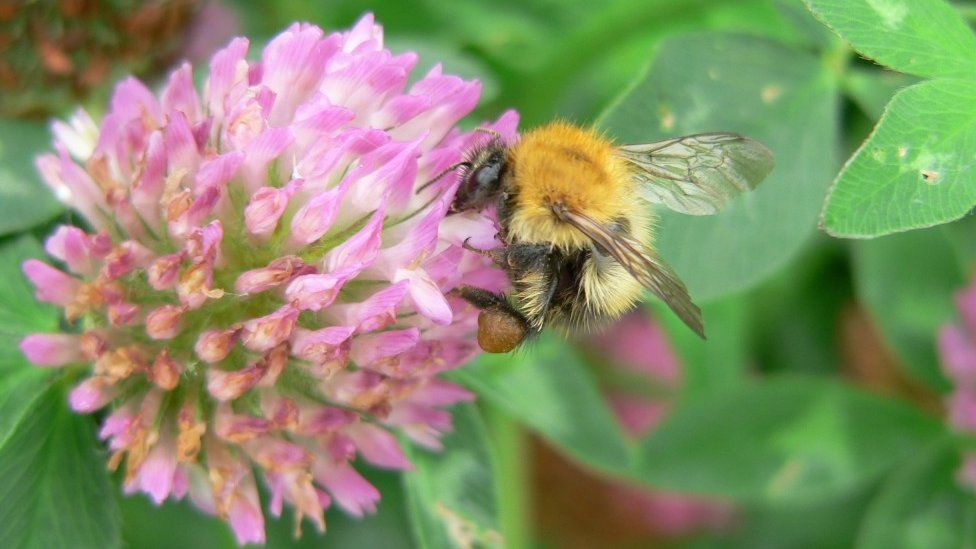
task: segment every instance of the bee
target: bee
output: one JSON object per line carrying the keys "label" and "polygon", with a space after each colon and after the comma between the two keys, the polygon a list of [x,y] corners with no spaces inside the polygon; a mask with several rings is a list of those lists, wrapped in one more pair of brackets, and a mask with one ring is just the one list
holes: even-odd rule
{"label": "bee", "polygon": [[469,286],[460,286],[458,295],[480,309],[478,342],[486,352],[509,352],[529,336],[551,326],[565,333],[584,331],[610,323],[638,304],[645,288],[663,301],[691,330],[705,339],[701,310],[692,302],[686,286],[654,250],[651,204],[658,204],[688,215],[716,214],[731,198],[756,187],[773,168],[773,154],[759,142],[730,132],[704,133],[642,144],[618,146],[595,130],[556,121],[525,133],[511,146],[494,131],[492,140],[470,152],[450,208],[452,212],[496,208],[501,248],[480,251],[464,243],[464,247],[490,257],[508,276],[513,287],[508,296]]}

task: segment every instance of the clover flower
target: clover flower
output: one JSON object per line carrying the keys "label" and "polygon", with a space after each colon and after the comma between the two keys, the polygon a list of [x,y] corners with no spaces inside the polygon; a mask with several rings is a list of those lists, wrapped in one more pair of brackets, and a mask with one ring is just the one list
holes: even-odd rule
{"label": "clover flower", "polygon": [[[439,65],[408,86],[416,54],[393,55],[383,47],[382,30],[367,14],[350,31],[326,35],[314,25],[295,24],[269,42],[256,61],[247,61],[249,41],[239,37],[213,56],[202,94],[196,92],[188,63],[173,71],[158,96],[132,77],[118,84],[100,126],[84,110],[53,126],[56,153],[38,157],[37,168],[58,197],[81,214],[91,230],[62,225],[47,239],[45,248],[64,268],[31,259],[22,265],[40,300],[61,306],[72,332],[28,335],[20,347],[33,364],[44,367],[74,366],[87,374],[68,394],[72,409],[87,414],[109,406],[99,432],[111,451],[109,467],[124,466],[124,491],[147,493],[155,503],[188,495],[198,507],[226,519],[240,544],[264,542],[264,522],[257,484],[267,486],[269,512],[278,516],[286,503],[295,511],[297,536],[303,517],[324,531],[324,510],[334,503],[355,517],[373,511],[380,495],[352,466],[357,459],[382,468],[409,469],[395,432],[425,447],[439,448],[438,436],[451,428],[447,405],[473,398],[470,393],[436,376],[476,356],[477,311],[450,292],[461,280],[487,288],[503,289],[506,277],[485,259],[462,248],[465,237],[482,247],[492,247],[496,230],[492,219],[473,213],[446,216],[458,179],[449,174],[418,193],[420,186],[457,161],[484,134],[457,130],[454,125],[476,105],[480,84],[443,74]],[[513,140],[518,117],[510,111],[489,127]]]}
{"label": "clover flower", "polygon": [[[943,326],[938,333],[938,349],[944,372],[954,384],[954,390],[946,401],[948,421],[957,430],[963,433],[976,434],[976,279],[969,287],[957,293],[954,300],[963,323]],[[976,491],[976,452],[968,452],[963,455],[963,463],[956,475],[960,484]]]}

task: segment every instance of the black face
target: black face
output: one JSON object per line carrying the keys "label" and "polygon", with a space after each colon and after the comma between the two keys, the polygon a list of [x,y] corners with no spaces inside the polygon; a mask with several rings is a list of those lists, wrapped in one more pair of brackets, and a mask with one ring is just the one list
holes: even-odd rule
{"label": "black face", "polygon": [[451,207],[452,211],[462,211],[472,209],[480,210],[497,198],[501,190],[501,183],[506,166],[505,149],[498,146],[489,146],[483,150],[475,152],[471,164],[471,169],[467,172],[458,189]]}

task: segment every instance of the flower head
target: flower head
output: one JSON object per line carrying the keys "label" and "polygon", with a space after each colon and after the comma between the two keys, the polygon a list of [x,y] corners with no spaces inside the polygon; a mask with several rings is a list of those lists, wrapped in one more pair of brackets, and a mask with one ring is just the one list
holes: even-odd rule
{"label": "flower head", "polygon": [[[954,391],[946,400],[948,422],[958,431],[970,434],[976,433],[976,279],[969,286],[956,294],[954,301],[963,323],[943,326],[938,333],[938,350],[944,372],[954,384]],[[970,452],[963,456],[963,465],[958,472],[958,481],[972,490],[976,490],[976,452]]]}
{"label": "flower head", "polygon": [[[382,30],[367,14],[349,32],[326,34],[315,26],[297,23],[268,43],[255,62],[247,60],[249,41],[238,37],[213,57],[202,93],[194,89],[189,64],[176,69],[158,95],[131,77],[119,83],[100,126],[81,110],[70,122],[56,124],[56,152],[37,158],[38,169],[55,194],[83,215],[92,231],[60,226],[45,243],[60,268],[33,259],[22,266],[41,300],[60,305],[77,332],[31,335],[20,343],[25,356],[41,367],[87,364],[90,374],[69,393],[70,404],[79,413],[111,406],[100,433],[112,452],[110,467],[124,466],[124,490],[145,492],[156,502],[189,495],[196,505],[227,520],[241,544],[264,540],[263,515],[256,484],[263,483],[271,494],[266,507],[277,516],[286,505],[322,531],[324,510],[334,503],[356,517],[374,509],[380,494],[352,467],[357,458],[379,467],[409,468],[392,430],[432,448],[451,420],[442,407],[472,396],[435,376],[469,361],[476,353],[476,311],[449,292],[466,276],[503,286],[506,279],[481,257],[461,248],[465,236],[492,242],[495,227],[478,214],[446,215],[457,181],[448,176],[418,193],[421,184],[459,160],[481,135],[453,127],[476,104],[480,84],[443,74],[438,66],[408,87],[415,54],[394,55],[382,47]],[[490,127],[513,140],[517,117],[508,112]]]}

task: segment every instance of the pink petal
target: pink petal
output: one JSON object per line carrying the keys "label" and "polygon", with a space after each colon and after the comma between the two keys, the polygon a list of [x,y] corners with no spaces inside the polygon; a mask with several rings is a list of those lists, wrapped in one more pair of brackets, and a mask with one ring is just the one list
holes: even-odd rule
{"label": "pink petal", "polygon": [[431,378],[425,385],[417,389],[411,394],[411,398],[432,406],[446,406],[461,402],[471,401],[475,398],[474,394],[453,383],[436,378]]}
{"label": "pink petal", "polygon": [[200,117],[200,108],[192,78],[192,66],[184,61],[179,68],[171,73],[161,95],[161,100],[163,112],[168,114],[178,112],[182,114],[191,122],[196,122]]}
{"label": "pink petal", "polygon": [[22,339],[19,346],[20,350],[31,363],[37,366],[55,367],[82,361],[83,357],[81,351],[79,337],[75,334],[31,334]]}
{"label": "pink petal", "polygon": [[160,505],[170,494],[173,490],[177,467],[175,448],[170,441],[166,442],[161,441],[153,446],[139,470],[135,479],[135,483],[139,490],[149,494],[155,505]]}
{"label": "pink petal", "polygon": [[166,340],[171,339],[177,335],[180,331],[180,321],[187,308],[183,306],[171,305],[164,305],[155,309],[148,314],[146,320],[146,333],[151,339],[158,340]]}
{"label": "pink petal", "polygon": [[350,173],[351,184],[346,196],[341,214],[344,218],[355,219],[386,205],[392,214],[399,214],[410,197],[416,180],[418,149],[418,143],[392,142],[362,158],[362,167]]}
{"label": "pink petal", "polygon": [[241,274],[235,283],[235,291],[244,294],[252,294],[259,293],[286,283],[298,276],[314,273],[315,268],[307,265],[297,256],[284,256],[274,260],[266,267],[250,270]]}
{"label": "pink petal", "polygon": [[291,222],[290,239],[293,243],[293,247],[298,248],[314,242],[322,238],[331,227],[337,215],[340,203],[345,193],[347,187],[343,185],[338,186],[320,193],[314,196],[296,212]]}
{"label": "pink petal", "polygon": [[954,381],[971,386],[976,382],[976,344],[965,330],[957,326],[952,325],[941,328],[938,334],[938,349],[945,371]]}
{"label": "pink petal", "polygon": [[[149,136],[143,161],[142,169],[133,184],[129,198],[135,210],[148,226],[157,229],[161,227],[160,200],[165,190],[168,167],[168,159],[164,134],[157,130]],[[180,166],[174,169],[179,170]]]}
{"label": "pink petal", "polygon": [[35,287],[35,296],[38,300],[62,306],[67,306],[72,302],[81,286],[81,282],[59,270],[36,259],[28,259],[22,265],[22,270],[26,276]]}
{"label": "pink petal", "polygon": [[[267,181],[269,164],[280,156],[295,139],[287,128],[268,128],[259,134],[243,148],[244,158],[241,170],[243,180],[248,193],[253,193]],[[290,163],[290,158],[280,159]]]}
{"label": "pink petal", "polygon": [[[162,256],[156,259],[150,264],[146,270],[148,282],[151,287],[156,290],[163,290],[172,288],[177,284],[182,266],[184,261],[187,257],[187,253],[184,251],[176,253]],[[196,232],[201,231],[198,228]]]}
{"label": "pink petal", "polygon": [[976,338],[976,281],[962,291],[956,293],[955,298],[955,303],[963,320],[965,326],[970,336]]}
{"label": "pink petal", "polygon": [[297,277],[289,284],[286,290],[286,300],[302,310],[318,311],[330,305],[335,299],[343,285],[349,277],[345,275],[321,274],[310,274]]}
{"label": "pink petal", "polygon": [[49,254],[65,263],[72,273],[84,275],[93,275],[96,271],[96,259],[90,237],[79,228],[62,225],[45,241],[45,249]]}
{"label": "pink petal", "polygon": [[224,402],[238,398],[257,384],[265,374],[265,369],[260,365],[251,365],[239,370],[233,371],[227,371],[211,368],[207,370],[207,389],[210,394],[219,401]]}
{"label": "pink petal", "polygon": [[377,331],[395,322],[397,318],[397,307],[407,294],[408,281],[401,281],[376,292],[361,303],[331,305],[327,312],[344,325],[354,326],[357,332],[362,333]]}
{"label": "pink petal", "polygon": [[354,516],[361,517],[367,512],[371,513],[375,512],[380,496],[379,492],[361,476],[347,463],[332,463],[327,460],[318,460],[313,470],[313,474],[318,482],[327,489],[344,510]]}
{"label": "pink petal", "polygon": [[203,332],[198,338],[195,344],[194,350],[197,356],[205,362],[210,363],[218,362],[224,359],[229,353],[236,341],[240,332],[240,328],[231,328],[223,330],[212,330]]}
{"label": "pink petal", "polygon": [[296,329],[292,334],[291,347],[294,355],[305,360],[322,364],[337,358],[340,352],[340,347],[354,333],[352,328],[341,326],[334,326],[316,330]]}
{"label": "pink petal", "polygon": [[240,37],[232,40],[229,45],[215,54],[210,63],[209,77],[205,88],[204,99],[210,110],[219,121],[226,111],[227,100],[231,90],[246,83],[248,65],[245,59],[248,48],[248,39]]}
{"label": "pink petal", "polygon": [[196,178],[196,190],[199,195],[211,188],[223,189],[228,181],[235,175],[245,159],[245,154],[241,151],[233,151],[205,161],[202,163]]}
{"label": "pink petal", "polygon": [[267,316],[249,320],[244,323],[241,338],[243,345],[249,349],[262,352],[267,351],[288,339],[295,326],[299,313],[298,309],[288,303]]}
{"label": "pink petal", "polygon": [[130,273],[134,270],[143,268],[148,266],[153,257],[153,253],[143,245],[135,241],[130,240],[121,243],[113,248],[109,255],[105,259],[105,263],[100,273],[108,280],[114,280]]}
{"label": "pink petal", "polygon": [[193,230],[189,235],[186,241],[184,250],[185,256],[195,262],[199,262],[203,261],[212,262],[219,261],[220,244],[223,238],[223,226],[220,220],[217,219],[202,227]]}
{"label": "pink petal", "polygon": [[260,236],[268,236],[274,231],[291,197],[301,185],[302,180],[292,180],[284,188],[264,187],[258,189],[252,197],[244,212],[246,226],[249,233]]}
{"label": "pink petal", "polygon": [[437,285],[423,269],[399,269],[394,273],[393,281],[398,282],[402,280],[409,281],[408,292],[415,309],[423,316],[440,325],[446,325],[452,323],[453,313],[443,294]]}
{"label": "pink petal", "polygon": [[77,385],[69,392],[69,402],[72,409],[77,412],[86,413],[93,412],[103,407],[110,402],[115,395],[116,391],[109,383],[106,378],[97,376],[88,378]]}
{"label": "pink petal", "polygon": [[971,388],[958,388],[949,398],[947,403],[949,419],[951,425],[960,430],[968,432],[976,432],[976,392]]}
{"label": "pink petal", "polygon": [[351,437],[362,456],[370,463],[379,467],[403,470],[409,470],[413,468],[404,455],[396,438],[383,428],[370,424],[359,422],[344,429],[345,433]]}
{"label": "pink petal", "polygon": [[149,377],[154,384],[161,389],[167,391],[175,389],[178,385],[182,369],[180,365],[170,357],[167,349],[163,349],[155,358],[150,368]]}
{"label": "pink petal", "polygon": [[379,252],[384,214],[383,210],[379,209],[371,217],[364,227],[345,241],[328,252],[325,257],[323,263],[327,272],[341,272],[351,277],[359,273],[374,260]]}
{"label": "pink petal", "polygon": [[269,118],[274,125],[283,125],[290,121],[297,106],[307,99],[311,92],[318,86],[328,60],[339,47],[339,38],[336,34],[322,40],[322,30],[317,27],[306,24],[296,24],[274,38],[265,48],[262,55],[262,84],[266,85],[276,93],[278,98]]}
{"label": "pink petal", "polygon": [[243,493],[233,498],[229,506],[227,519],[237,541],[241,545],[250,543],[265,544],[264,523],[257,492],[252,476],[248,472],[248,481],[238,489]]}
{"label": "pink petal", "polygon": [[185,114],[181,112],[174,112],[169,115],[168,123],[164,129],[164,142],[166,150],[166,155],[171,171],[184,170],[189,174],[196,171],[202,159],[194,136],[192,132],[190,122]]}
{"label": "pink petal", "polygon": [[400,354],[417,345],[420,339],[419,329],[414,328],[402,330],[392,330],[383,332],[359,335],[353,339],[350,357],[359,367],[367,367],[374,363]]}

